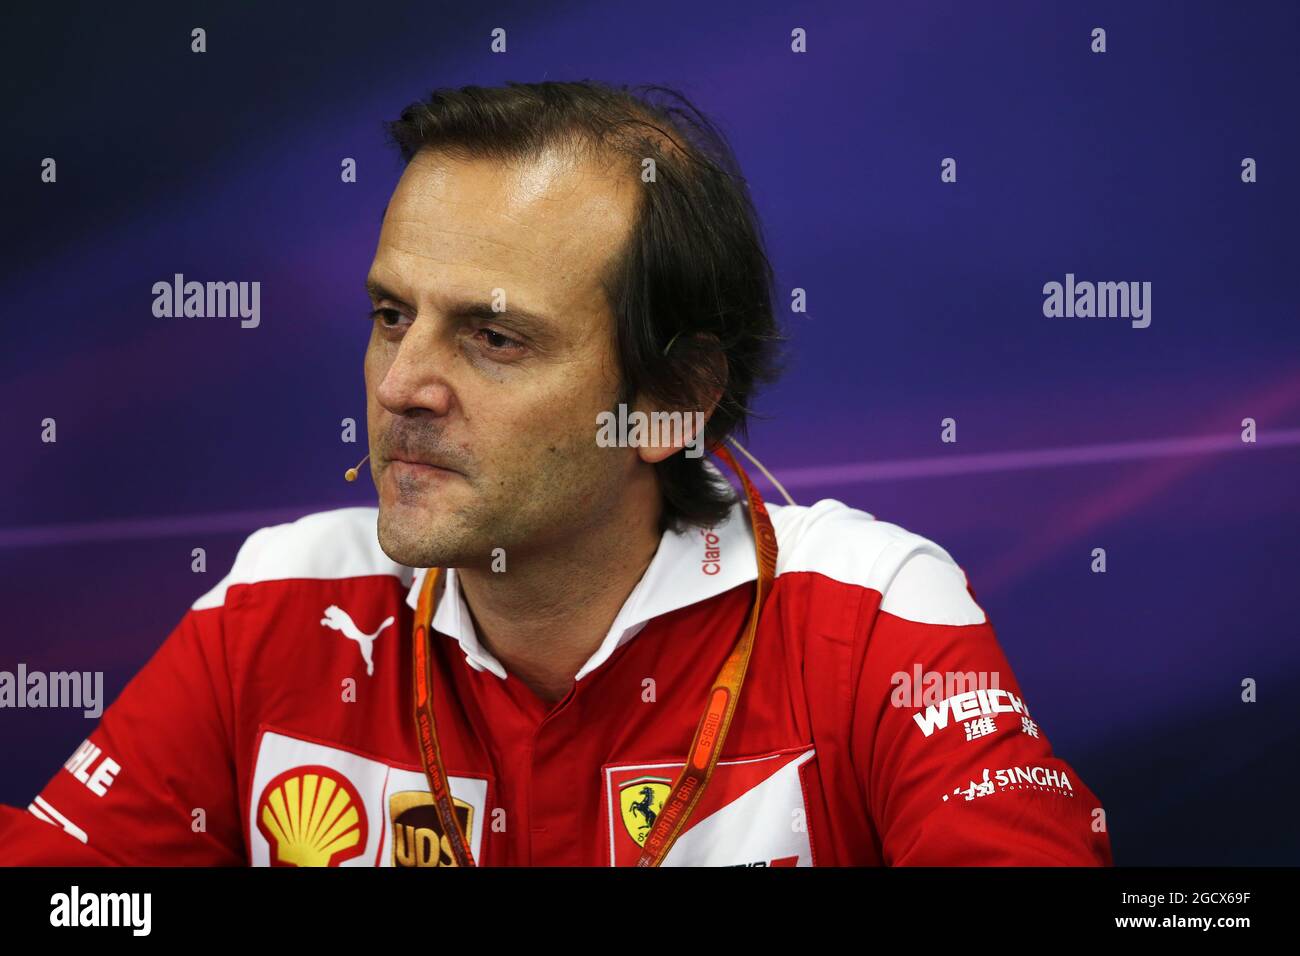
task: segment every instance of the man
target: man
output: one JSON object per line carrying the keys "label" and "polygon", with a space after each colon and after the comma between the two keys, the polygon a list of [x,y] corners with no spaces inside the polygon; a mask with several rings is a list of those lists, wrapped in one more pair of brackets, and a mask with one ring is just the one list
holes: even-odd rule
{"label": "man", "polygon": [[[746,190],[723,140],[697,111],[585,82],[437,91],[389,127],[408,165],[390,201],[368,279],[373,327],[365,361],[371,467],[380,507],[339,509],[255,532],[243,545],[228,576],[198,602],[26,813],[7,807],[0,821],[0,859],[9,863],[340,865],[617,865],[1106,864],[1111,857],[1099,801],[1049,748],[960,569],[938,545],[834,501],[766,508],[749,486],[739,501],[700,449],[733,466],[724,441],[742,429],[754,387],[772,377],[776,339],[770,272]],[[677,415],[669,441],[597,440],[612,410],[620,421]]]}

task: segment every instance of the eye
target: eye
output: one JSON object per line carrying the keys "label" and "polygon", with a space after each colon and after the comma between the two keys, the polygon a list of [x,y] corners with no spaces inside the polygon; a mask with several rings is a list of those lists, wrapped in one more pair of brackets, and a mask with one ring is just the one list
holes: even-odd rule
{"label": "eye", "polygon": [[[379,324],[382,329],[391,330],[397,328],[396,323],[401,321],[404,317],[401,312],[394,308],[376,308],[368,314],[370,320]],[[392,320],[393,325],[388,322]]]}
{"label": "eye", "polygon": [[522,343],[489,328],[484,327],[479,329],[477,333],[492,351],[506,351],[522,347]]}

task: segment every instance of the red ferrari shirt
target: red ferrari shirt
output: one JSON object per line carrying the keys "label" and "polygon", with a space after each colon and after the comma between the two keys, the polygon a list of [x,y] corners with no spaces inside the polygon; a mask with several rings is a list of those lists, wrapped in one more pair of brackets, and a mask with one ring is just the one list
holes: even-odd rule
{"label": "red ferrari shirt", "polygon": [[[347,508],[259,530],[244,542],[228,575],[195,604],[68,761],[25,810],[0,807],[0,864],[438,866],[453,862],[422,769],[414,731],[410,640],[422,570],[397,566],[378,548],[375,508]],[[776,582],[765,607],[740,701],[713,779],[664,865],[755,866],[858,865],[1098,865],[1112,862],[1100,804],[1071,767],[1054,755],[960,567],[935,543],[831,499],[809,507],[768,505],[779,547]],[[446,573],[432,622],[436,723],[458,818],[480,865],[632,865],[680,768],[710,689],[752,606],[757,566],[744,502],[718,527],[665,534],[650,565],[563,700],[545,703],[502,667],[479,641],[454,570]]]}

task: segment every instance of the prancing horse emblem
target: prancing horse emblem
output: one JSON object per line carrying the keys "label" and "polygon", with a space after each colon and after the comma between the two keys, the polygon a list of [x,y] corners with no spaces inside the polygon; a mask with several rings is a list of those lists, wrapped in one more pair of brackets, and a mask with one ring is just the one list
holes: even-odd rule
{"label": "prancing horse emblem", "polygon": [[671,779],[646,775],[627,782],[620,786],[619,799],[622,819],[628,834],[639,846],[644,846],[646,839],[663,808],[664,802],[671,790]]}
{"label": "prancing horse emblem", "polygon": [[332,604],[325,609],[321,624],[338,631],[349,639],[357,642],[366,666],[367,675],[372,676],[374,671],[373,656],[374,642],[385,629],[394,623],[394,617],[390,616],[371,634],[365,634],[358,629],[347,612]]}

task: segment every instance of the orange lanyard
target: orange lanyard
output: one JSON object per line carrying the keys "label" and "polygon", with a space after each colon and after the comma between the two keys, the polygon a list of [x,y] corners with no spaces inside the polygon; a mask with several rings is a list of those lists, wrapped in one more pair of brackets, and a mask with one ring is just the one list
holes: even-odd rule
{"label": "orange lanyard", "polygon": [[[761,612],[774,580],[777,554],[776,537],[764,503],[744,471],[723,446],[714,451],[737,475],[745,490],[754,537],[757,566],[755,598],[750,614],[731,652],[716,677],[690,747],[688,757],[646,839],[637,866],[659,866],[681,833],[710,781],[737,706],[754,643]],[[440,569],[428,569],[421,587],[415,617],[413,640],[413,669],[416,730],[425,771],[436,812],[458,866],[475,866],[467,838],[456,819],[433,716],[433,685],[428,640],[434,608],[433,593]]]}

